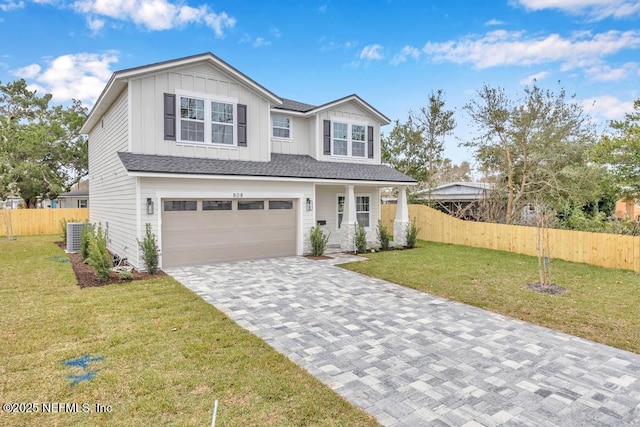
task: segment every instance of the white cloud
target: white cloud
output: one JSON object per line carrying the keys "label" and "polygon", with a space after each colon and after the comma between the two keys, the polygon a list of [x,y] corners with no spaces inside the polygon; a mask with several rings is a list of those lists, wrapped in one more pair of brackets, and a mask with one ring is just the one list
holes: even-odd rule
{"label": "white cloud", "polygon": [[97,34],[98,33],[104,28],[105,22],[104,20],[97,18],[87,17],[87,27],[91,30],[93,34]]}
{"label": "white cloud", "polygon": [[408,58],[418,59],[421,54],[420,50],[412,46],[404,46],[400,53],[393,57],[391,61],[391,65],[398,65],[407,61]]}
{"label": "white cloud", "polygon": [[529,85],[537,81],[543,80],[545,78],[549,75],[549,72],[543,71],[528,76],[521,80],[520,81],[519,83],[525,85]]}
{"label": "white cloud", "polygon": [[574,34],[567,39],[555,33],[544,37],[528,37],[525,32],[510,32],[503,30],[497,30],[481,36],[468,36],[458,40],[439,43],[427,42],[423,49],[424,53],[431,56],[433,60],[438,62],[469,63],[478,69],[512,65],[532,65],[550,63],[560,63],[563,71],[599,63],[603,57],[627,49],[640,48],[640,31],[610,31],[593,35],[585,32]]}
{"label": "white cloud", "polygon": [[317,11],[321,13],[325,13],[327,10],[327,5],[325,4],[322,5],[317,8]]}
{"label": "white cloud", "polygon": [[25,2],[21,1],[6,0],[1,3],[0,4],[0,10],[6,12],[17,9],[21,9],[24,8],[24,3]]}
{"label": "white cloud", "polygon": [[320,50],[324,52],[329,51],[341,49],[342,50],[348,50],[357,47],[358,43],[355,41],[337,42],[323,35],[318,41],[320,45]]}
{"label": "white cloud", "polygon": [[276,38],[280,38],[282,36],[282,32],[276,27],[271,27],[270,30],[269,29],[271,35]]}
{"label": "white cloud", "polygon": [[236,22],[235,18],[228,16],[225,12],[217,13],[211,10],[207,4],[196,7],[192,7],[181,2],[173,3],[168,0],[76,0],[72,6],[76,12],[87,15],[89,21],[98,18],[106,18],[123,21],[130,21],[149,30],[156,31],[166,30],[191,24],[203,24],[211,28],[218,37],[222,37],[225,30],[233,28]]}
{"label": "white cloud", "polygon": [[597,64],[585,70],[585,74],[592,80],[597,81],[618,81],[626,78],[630,75],[638,72],[640,68],[638,64],[633,62],[629,62],[618,68],[613,68],[606,64]]}
{"label": "white cloud", "polygon": [[486,22],[485,23],[486,26],[499,26],[504,25],[504,22],[496,19],[492,19]]}
{"label": "white cloud", "polygon": [[253,41],[252,46],[255,47],[261,47],[270,45],[271,43],[270,41],[265,39],[261,37],[258,37]]}
{"label": "white cloud", "polygon": [[19,78],[25,79],[25,80],[34,78],[36,76],[40,73],[41,69],[40,65],[36,64],[32,64],[27,66],[13,70],[12,74]]}
{"label": "white cloud", "polygon": [[611,95],[606,95],[598,97],[583,99],[581,102],[583,108],[586,113],[597,120],[603,121],[612,120],[618,120],[623,119],[625,114],[633,112],[634,102],[632,101],[623,101]]}
{"label": "white cloud", "polygon": [[620,18],[637,15],[640,15],[640,3],[636,0],[516,0],[516,3],[530,10],[535,11],[546,9],[556,9],[573,14],[580,15],[585,15],[591,19],[597,20],[601,20],[609,17]]}
{"label": "white cloud", "polygon": [[382,46],[378,44],[374,44],[370,45],[364,47],[360,53],[359,56],[360,59],[373,60],[383,60]]}
{"label": "white cloud", "polygon": [[83,53],[62,55],[47,62],[44,70],[40,64],[33,64],[14,70],[12,74],[35,80],[29,86],[43,92],[52,93],[54,102],[66,102],[72,99],[79,99],[87,106],[91,106],[95,101],[112,75],[111,64],[118,62],[118,55],[114,52],[99,53]]}

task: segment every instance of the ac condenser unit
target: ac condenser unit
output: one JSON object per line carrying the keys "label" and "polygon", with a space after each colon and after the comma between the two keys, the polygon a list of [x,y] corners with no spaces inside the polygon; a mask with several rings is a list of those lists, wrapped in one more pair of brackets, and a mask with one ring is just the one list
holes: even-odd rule
{"label": "ac condenser unit", "polygon": [[81,234],[84,223],[80,222],[68,222],[67,225],[67,232],[66,251],[69,253],[75,253],[80,251],[81,247]]}

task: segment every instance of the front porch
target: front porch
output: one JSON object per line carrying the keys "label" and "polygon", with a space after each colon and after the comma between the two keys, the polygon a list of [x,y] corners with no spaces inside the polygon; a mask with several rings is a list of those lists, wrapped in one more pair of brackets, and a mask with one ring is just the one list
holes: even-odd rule
{"label": "front porch", "polygon": [[[363,224],[366,234],[368,247],[377,247],[379,243],[377,235],[377,229],[381,208],[380,195],[381,189],[390,187],[377,185],[360,185],[347,184],[343,185],[315,185],[315,195],[314,224],[320,226],[326,234],[330,236],[326,252],[350,252],[355,250],[355,237],[358,224]],[[409,223],[406,190],[406,186],[398,186],[398,205],[393,230],[389,230],[394,236],[394,245],[402,246],[406,244],[406,228]]]}

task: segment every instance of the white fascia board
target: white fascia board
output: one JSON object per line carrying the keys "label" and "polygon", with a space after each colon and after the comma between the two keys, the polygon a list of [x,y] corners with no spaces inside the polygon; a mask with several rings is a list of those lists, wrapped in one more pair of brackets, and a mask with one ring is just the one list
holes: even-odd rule
{"label": "white fascia board", "polygon": [[389,181],[373,181],[351,180],[325,179],[301,178],[297,178],[258,176],[228,175],[202,175],[196,174],[190,175],[162,173],[140,172],[128,172],[128,176],[137,177],[160,178],[187,179],[229,180],[265,181],[280,182],[298,182],[333,185],[341,185],[345,184],[354,185],[394,186],[413,186],[418,183]]}
{"label": "white fascia board", "polygon": [[356,95],[351,95],[344,98],[319,106],[303,114],[310,116],[316,114],[320,112],[348,102],[354,101],[363,108],[368,111],[379,120],[382,125],[387,125],[391,123],[390,119],[385,116],[374,108],[365,102],[359,97]]}

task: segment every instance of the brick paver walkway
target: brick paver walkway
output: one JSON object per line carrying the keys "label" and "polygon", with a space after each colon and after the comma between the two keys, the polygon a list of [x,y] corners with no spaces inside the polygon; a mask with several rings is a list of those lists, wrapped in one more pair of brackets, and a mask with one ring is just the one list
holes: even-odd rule
{"label": "brick paver walkway", "polygon": [[313,261],[298,256],[202,266],[167,269],[169,274],[325,383],[353,403],[375,416],[381,424],[391,426],[556,426],[640,426],[640,355],[623,351],[540,327],[351,272],[322,261]]}

